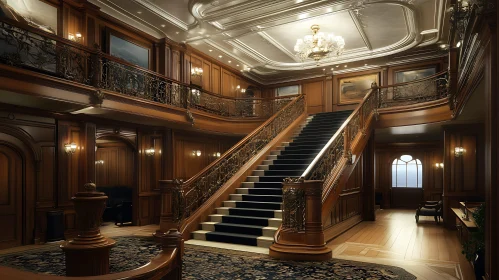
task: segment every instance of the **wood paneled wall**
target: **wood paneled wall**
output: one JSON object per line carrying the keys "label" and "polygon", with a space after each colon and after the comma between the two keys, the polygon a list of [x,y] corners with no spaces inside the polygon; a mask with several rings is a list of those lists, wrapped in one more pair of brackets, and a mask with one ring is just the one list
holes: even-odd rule
{"label": "wood paneled wall", "polygon": [[439,72],[447,67],[447,58],[433,60],[396,66],[390,66],[369,70],[349,73],[328,75],[320,78],[308,79],[270,85],[265,87],[261,95],[267,97],[276,96],[276,89],[283,86],[300,85],[302,93],[307,94],[307,102],[308,112],[312,114],[314,113],[340,111],[345,110],[354,110],[358,104],[341,104],[339,94],[340,90],[339,85],[339,80],[345,78],[359,76],[369,74],[378,74],[379,78],[379,85],[389,85],[393,84],[395,73],[401,71],[419,69],[430,66],[435,66]]}
{"label": "wood paneled wall", "polygon": [[[485,150],[484,131],[483,124],[466,124],[464,125],[452,125],[444,126],[444,188],[443,192],[444,200],[444,221],[446,226],[450,228],[455,227],[454,217],[450,207],[458,207],[460,201],[485,201],[485,167]],[[465,151],[462,156],[456,157],[454,147],[463,147]]]}
{"label": "wood paneled wall", "polygon": [[[202,87],[203,89],[213,93],[231,97],[244,97],[245,95],[240,89],[246,89],[250,86],[257,88],[259,87],[253,82],[238,74],[233,70],[225,66],[216,63],[206,56],[198,52],[190,54],[192,67],[203,68],[203,75],[200,77],[191,77],[191,82],[196,85]],[[261,97],[261,92],[257,91],[255,97]]]}
{"label": "wood paneled wall", "polygon": [[[443,189],[443,170],[435,167],[435,163],[439,163],[443,162],[442,156],[443,150],[441,143],[400,143],[396,144],[377,144],[375,152],[375,187],[376,193],[382,195],[382,199],[381,208],[390,208],[394,206],[405,208],[413,208],[419,204],[422,200],[441,200]],[[423,166],[422,183],[423,192],[419,191],[414,193],[402,194],[400,197],[403,201],[392,202],[392,164],[394,160],[405,154],[409,155],[420,160]],[[411,192],[410,188],[409,190],[401,190],[406,192]]]}
{"label": "wood paneled wall", "polygon": [[350,176],[336,204],[331,207],[329,218],[323,221],[323,228],[328,228],[355,216],[362,215],[363,211],[363,188],[364,184],[363,179],[363,157],[361,156]]}
{"label": "wood paneled wall", "polygon": [[[207,136],[201,137],[191,134],[178,132],[174,134],[174,160],[175,164],[173,172],[175,179],[188,179],[196,174],[212,162],[217,159],[216,153],[222,154],[235,144],[240,139],[229,137],[219,137],[215,138]],[[202,152],[200,156],[195,153],[198,151]]]}
{"label": "wood paneled wall", "polygon": [[135,186],[134,173],[135,169],[134,156],[134,151],[126,143],[116,142],[109,143],[97,144],[96,161],[103,160],[105,164],[96,164],[96,185],[100,187],[105,187],[126,186],[131,188]]}

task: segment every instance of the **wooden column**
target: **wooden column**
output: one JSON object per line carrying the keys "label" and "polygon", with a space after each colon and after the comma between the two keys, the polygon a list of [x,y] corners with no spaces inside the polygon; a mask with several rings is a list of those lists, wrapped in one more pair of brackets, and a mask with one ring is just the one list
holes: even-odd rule
{"label": "wooden column", "polygon": [[82,186],[87,182],[96,182],[95,156],[96,138],[96,125],[92,123],[84,123],[81,127],[82,134],[81,139],[81,148],[82,156],[80,157],[81,163],[80,174],[80,186]]}
{"label": "wooden column", "polygon": [[363,210],[363,220],[368,221],[375,221],[376,217],[375,210],[375,179],[374,172],[375,164],[374,159],[375,143],[374,139],[375,135],[374,130],[370,134],[369,140],[363,153],[363,178],[362,182],[363,196],[363,201],[364,205]]}
{"label": "wooden column", "polygon": [[[290,205],[294,207],[283,207],[283,226],[276,241],[269,249],[269,254],[272,258],[291,260],[318,261],[328,260],[332,258],[332,250],[326,246],[324,239],[324,234],[322,222],[322,181],[304,181],[300,179],[283,183],[284,203]],[[284,222],[287,217],[294,221],[289,224],[294,224],[294,229]],[[287,198],[287,189],[292,189],[293,198]],[[300,211],[305,211],[304,215],[305,217],[304,226],[300,220],[303,212]]]}
{"label": "wooden column", "polygon": [[115,244],[114,240],[106,238],[100,234],[100,229],[101,219],[105,206],[105,202],[108,198],[104,193],[96,192],[96,186],[92,183],[85,184],[83,192],[79,192],[72,198],[76,213],[76,224],[78,235],[72,240],[66,242],[59,247],[65,252],[66,264],[66,276],[92,276],[109,274],[109,254],[110,250]]}
{"label": "wooden column", "polygon": [[[160,228],[154,235],[159,237],[172,230],[178,230],[178,224],[175,220],[175,208],[174,206],[175,200],[175,196],[179,194],[178,192],[180,187],[181,181],[177,180],[166,180],[160,181],[161,199],[161,209],[160,224]],[[178,211],[181,209],[176,209]]]}

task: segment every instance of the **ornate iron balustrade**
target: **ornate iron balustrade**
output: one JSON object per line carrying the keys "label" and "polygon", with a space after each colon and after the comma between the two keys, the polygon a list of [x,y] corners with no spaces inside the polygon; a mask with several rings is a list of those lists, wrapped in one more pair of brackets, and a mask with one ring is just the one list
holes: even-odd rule
{"label": "ornate iron balustrade", "polygon": [[292,229],[295,231],[301,231],[305,230],[306,220],[306,215],[305,211],[306,207],[305,199],[305,189],[301,187],[299,183],[303,183],[303,178],[287,178],[284,180],[283,191],[283,203],[282,207],[283,211],[282,222],[282,228]]}
{"label": "ornate iron balustrade", "polygon": [[448,71],[444,71],[422,79],[409,82],[380,87],[378,89],[379,93],[378,106],[380,108],[385,108],[409,105],[427,102],[442,99],[448,97],[449,92],[448,87]]}
{"label": "ornate iron balustrade", "polygon": [[225,153],[218,159],[192,178],[185,182],[174,180],[173,182],[174,186],[168,191],[172,193],[172,221],[180,225],[190,216],[230,179],[239,169],[303,113],[305,109],[305,103],[304,96],[301,95],[289,103],[265,123]]}
{"label": "ornate iron balustrade", "polygon": [[126,96],[137,98],[186,109],[194,109],[221,116],[233,118],[268,118],[277,112],[297,96],[292,96],[268,99],[256,98],[234,98],[217,95],[195,87],[168,78],[157,73],[131,64],[101,52],[98,47],[94,49],[81,45],[30,26],[26,26],[5,18],[0,18],[0,63],[27,69],[74,82],[94,87],[101,94],[105,94],[102,90],[117,92]]}
{"label": "ornate iron balustrade", "polygon": [[347,162],[351,154],[351,150],[355,143],[357,138],[364,134],[369,124],[369,119],[374,117],[377,100],[377,96],[376,85],[373,85],[373,90],[368,94],[357,108],[332,137],[300,177],[310,180],[317,180],[324,181],[323,187],[328,186],[338,173],[341,166],[342,161]]}

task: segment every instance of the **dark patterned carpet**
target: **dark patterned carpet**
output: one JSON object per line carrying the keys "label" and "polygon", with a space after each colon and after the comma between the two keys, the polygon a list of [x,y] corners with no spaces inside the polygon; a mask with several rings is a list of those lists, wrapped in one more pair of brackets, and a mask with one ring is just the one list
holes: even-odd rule
{"label": "dark patterned carpet", "polygon": [[[333,260],[321,263],[280,261],[272,259],[267,255],[256,254],[220,249],[186,245],[184,258],[183,279],[243,280],[250,279],[337,279],[390,280],[412,280],[417,278],[404,270],[397,267],[342,260]],[[160,250],[151,237],[127,236],[129,237],[116,237],[117,245],[111,250],[110,261],[110,273],[134,269],[147,264]],[[65,264],[63,252],[56,246],[49,246],[42,249],[27,251],[0,256],[0,265],[12,267],[37,273],[56,275],[65,275]]]}

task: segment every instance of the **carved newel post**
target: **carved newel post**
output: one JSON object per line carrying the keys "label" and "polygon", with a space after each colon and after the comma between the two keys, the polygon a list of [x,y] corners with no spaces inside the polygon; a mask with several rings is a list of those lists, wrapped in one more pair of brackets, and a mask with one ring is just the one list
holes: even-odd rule
{"label": "carved newel post", "polygon": [[73,199],[76,215],[76,227],[78,232],[78,236],[72,240],[66,242],[59,247],[65,252],[66,264],[66,276],[91,276],[109,274],[109,254],[111,247],[115,246],[115,241],[101,235],[99,227],[101,223],[101,219],[105,208],[105,203],[108,197],[103,192],[97,192],[95,184],[91,183],[87,183],[84,187],[85,191],[77,193]]}
{"label": "carved newel post", "polygon": [[283,219],[282,227],[279,235],[276,239],[274,244],[269,248],[269,255],[273,258],[294,260],[317,261],[322,261],[332,259],[332,250],[325,245],[324,234],[322,223],[322,181],[306,181],[301,178],[293,178],[284,180],[283,187],[283,207],[282,211]]}
{"label": "carved newel post", "polygon": [[160,228],[155,235],[161,238],[165,234],[173,230],[177,231],[182,215],[182,186],[183,180],[160,180],[161,199],[162,201],[161,205]]}

